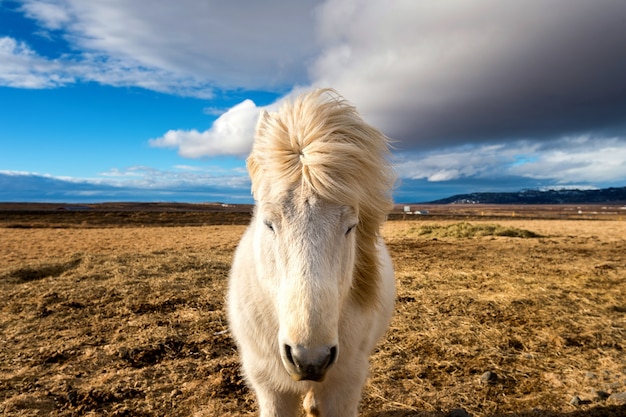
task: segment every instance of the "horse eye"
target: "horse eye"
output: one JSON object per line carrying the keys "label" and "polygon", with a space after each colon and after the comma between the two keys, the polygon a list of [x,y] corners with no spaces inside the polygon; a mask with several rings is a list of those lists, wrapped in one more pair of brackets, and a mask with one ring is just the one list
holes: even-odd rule
{"label": "horse eye", "polygon": [[274,232],[274,228],[271,222],[269,221],[264,221],[264,223],[269,230],[273,232]]}
{"label": "horse eye", "polygon": [[345,234],[347,236],[356,226],[357,225],[353,225],[351,226],[347,229],[347,230]]}

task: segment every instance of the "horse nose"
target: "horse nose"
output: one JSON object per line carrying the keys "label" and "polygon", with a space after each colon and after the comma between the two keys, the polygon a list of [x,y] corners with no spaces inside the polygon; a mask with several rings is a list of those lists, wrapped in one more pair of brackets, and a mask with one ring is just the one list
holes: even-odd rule
{"label": "horse nose", "polygon": [[316,348],[308,348],[300,346],[291,346],[286,343],[283,347],[283,354],[285,366],[293,379],[297,381],[304,380],[308,380],[320,382],[324,379],[326,372],[337,359],[337,346],[327,346]]}

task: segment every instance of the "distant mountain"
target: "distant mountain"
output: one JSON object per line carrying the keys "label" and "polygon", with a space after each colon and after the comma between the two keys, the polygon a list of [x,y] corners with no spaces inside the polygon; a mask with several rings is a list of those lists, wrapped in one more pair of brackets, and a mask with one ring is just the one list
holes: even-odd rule
{"label": "distant mountain", "polygon": [[539,190],[528,189],[517,192],[482,192],[456,195],[446,198],[430,202],[427,204],[574,204],[597,203],[626,203],[626,187],[612,188],[592,190],[567,189]]}

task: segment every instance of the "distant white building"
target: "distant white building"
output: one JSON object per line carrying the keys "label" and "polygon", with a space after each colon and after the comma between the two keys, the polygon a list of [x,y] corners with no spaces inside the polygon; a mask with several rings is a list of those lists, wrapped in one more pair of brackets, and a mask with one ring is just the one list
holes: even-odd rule
{"label": "distant white building", "polygon": [[404,213],[407,214],[424,215],[430,213],[426,210],[420,210],[412,211],[412,210],[411,206],[407,205],[405,206],[404,207]]}

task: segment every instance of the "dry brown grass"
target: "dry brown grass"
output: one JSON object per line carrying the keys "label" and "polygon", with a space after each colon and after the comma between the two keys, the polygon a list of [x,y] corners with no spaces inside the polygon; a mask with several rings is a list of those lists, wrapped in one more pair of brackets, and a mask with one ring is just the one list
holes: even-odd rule
{"label": "dry brown grass", "polygon": [[[371,376],[364,394],[362,415],[371,417],[442,416],[461,408],[475,416],[626,416],[626,408],[614,394],[626,391],[626,222],[610,221],[502,220],[498,225],[543,235],[535,238],[487,236],[464,238],[419,234],[424,226],[441,229],[459,222],[389,221],[383,229],[397,269],[398,297],[396,312],[387,337],[372,357]],[[254,398],[240,380],[235,349],[227,333],[223,303],[229,265],[243,226],[201,226],[197,227],[3,228],[0,234],[0,414],[15,416],[131,415],[136,416],[239,416],[255,414]],[[498,377],[484,383],[480,378],[488,370]],[[581,399],[579,406],[569,404],[574,395]],[[488,224],[472,220],[472,225]]]}

